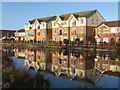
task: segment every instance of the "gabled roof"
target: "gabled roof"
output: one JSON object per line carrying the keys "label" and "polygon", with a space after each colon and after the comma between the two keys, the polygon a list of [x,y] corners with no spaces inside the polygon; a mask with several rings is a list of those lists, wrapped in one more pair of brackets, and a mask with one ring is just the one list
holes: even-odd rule
{"label": "gabled roof", "polygon": [[98,27],[102,25],[103,24],[107,25],[109,27],[120,27],[120,20],[116,21],[109,21],[103,22],[96,27]]}
{"label": "gabled roof", "polygon": [[25,29],[21,29],[17,32],[25,32]]}
{"label": "gabled roof", "polygon": [[62,14],[64,15],[58,16],[63,20],[69,20],[67,19],[71,16],[69,15],[73,14],[76,18],[81,17],[85,17],[92,13],[93,12],[97,10],[90,10],[88,11],[76,12],[76,13]]}
{"label": "gabled roof", "polygon": [[5,32],[16,32],[16,30],[0,30],[0,31]]}
{"label": "gabled roof", "polygon": [[37,19],[39,23],[42,22],[46,22],[53,18],[57,17],[55,16],[51,16],[49,17],[39,18],[31,20],[31,21],[29,22],[34,23]]}
{"label": "gabled roof", "polygon": [[34,21],[29,21],[31,25],[32,23],[33,25]]}

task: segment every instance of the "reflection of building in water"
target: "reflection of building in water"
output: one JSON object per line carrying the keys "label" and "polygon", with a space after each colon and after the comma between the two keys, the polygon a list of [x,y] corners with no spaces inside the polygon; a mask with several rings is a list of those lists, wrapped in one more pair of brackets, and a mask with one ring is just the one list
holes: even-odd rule
{"label": "reflection of building in water", "polygon": [[114,55],[113,53],[112,55],[108,54],[99,54],[101,53],[97,54],[95,59],[93,60],[97,61],[95,63],[95,68],[96,68],[102,73],[104,73],[106,71],[119,72],[120,72],[120,56],[116,54]]}
{"label": "reflection of building in water", "polygon": [[[47,52],[45,52],[45,49],[36,49],[38,50],[32,49],[26,49],[25,60],[25,67],[26,65],[28,69],[32,67],[32,69],[33,67],[36,71],[40,69],[41,70],[46,70],[47,66],[47,60],[48,62],[47,58],[47,54],[50,58],[50,53],[49,56]],[[49,62],[48,63],[49,65]]]}
{"label": "reflection of building in water", "polygon": [[84,52],[74,51],[67,51],[53,50],[52,57],[52,67],[51,72],[52,70],[55,74],[55,75],[59,76],[63,76],[64,73],[64,75],[66,74],[69,79],[74,80],[81,81],[79,80],[86,79],[84,80],[89,81],[89,83],[95,83],[99,80],[102,75],[99,71],[94,69],[94,62],[93,58],[94,58],[92,54]]}
{"label": "reflection of building in water", "polygon": [[[111,55],[107,54],[97,53],[96,56],[92,54],[94,53],[92,52],[83,51],[71,50],[56,50],[44,49],[40,48],[42,49],[21,49],[16,50],[15,55],[19,57],[21,56],[25,57],[25,65],[27,68],[28,69],[32,69],[32,68],[36,71],[42,70],[43,71],[46,73],[47,73],[61,77],[67,78],[71,80],[80,81],[80,82],[82,81],[91,84],[95,84],[102,76],[105,71],[112,71],[114,74],[117,70],[119,73],[120,69],[120,56],[116,55]],[[25,53],[25,56],[24,54],[18,55],[21,53]]]}
{"label": "reflection of building in water", "polygon": [[25,58],[25,49],[24,48],[20,48],[15,50],[15,54],[13,54],[17,57],[21,58]]}
{"label": "reflection of building in water", "polygon": [[7,57],[14,56],[14,52],[13,48],[9,47],[4,47],[2,50],[6,53]]}

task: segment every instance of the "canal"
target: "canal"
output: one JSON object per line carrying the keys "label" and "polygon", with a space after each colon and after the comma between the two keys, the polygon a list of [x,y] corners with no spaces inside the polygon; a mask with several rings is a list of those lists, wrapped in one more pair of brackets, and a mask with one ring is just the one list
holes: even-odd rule
{"label": "canal", "polygon": [[44,76],[44,78],[50,81],[52,89],[53,88],[118,88],[118,82],[120,79],[120,55],[119,53],[101,52],[88,51],[72,50],[58,49],[38,48],[26,48],[6,47],[2,49],[9,58],[9,60],[11,60],[15,69],[24,70],[30,73],[30,75],[34,76],[35,75],[39,72],[40,73]]}

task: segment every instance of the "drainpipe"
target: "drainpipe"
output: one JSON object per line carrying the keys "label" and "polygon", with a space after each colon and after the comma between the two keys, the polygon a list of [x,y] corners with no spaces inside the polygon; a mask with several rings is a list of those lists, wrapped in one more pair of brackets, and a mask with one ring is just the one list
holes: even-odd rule
{"label": "drainpipe", "polygon": [[110,44],[110,28],[108,28],[109,30],[109,46]]}
{"label": "drainpipe", "polygon": [[85,34],[85,45],[87,42],[87,17],[86,19],[86,23]]}

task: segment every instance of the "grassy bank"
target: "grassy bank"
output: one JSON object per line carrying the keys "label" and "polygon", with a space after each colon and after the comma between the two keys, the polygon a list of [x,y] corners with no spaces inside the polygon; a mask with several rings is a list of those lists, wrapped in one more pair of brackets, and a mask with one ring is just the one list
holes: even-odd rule
{"label": "grassy bank", "polygon": [[48,89],[46,88],[50,89],[51,88],[50,86],[50,82],[48,80],[44,79],[44,77],[39,73],[33,77],[34,76],[32,76],[26,71],[22,70],[18,70],[13,67],[12,62],[13,61],[11,61],[7,58],[5,53],[3,51],[2,56],[2,88],[43,88]]}
{"label": "grassy bank", "polygon": [[63,46],[51,46],[43,44],[44,45],[36,44],[31,44],[17,43],[5,43],[7,44],[3,43],[2,46],[5,47],[11,46],[18,47],[28,47],[32,48],[30,47],[35,48],[42,48],[40,47],[49,48],[53,48],[54,50],[54,48],[58,49],[62,49],[75,50],[81,50],[94,51],[101,51],[105,52],[103,51],[112,52],[120,52],[120,47],[113,47],[115,46],[107,47],[108,46],[103,47],[99,47],[91,46],[93,47],[81,46],[80,47],[74,46],[70,46],[66,47],[65,45]]}

